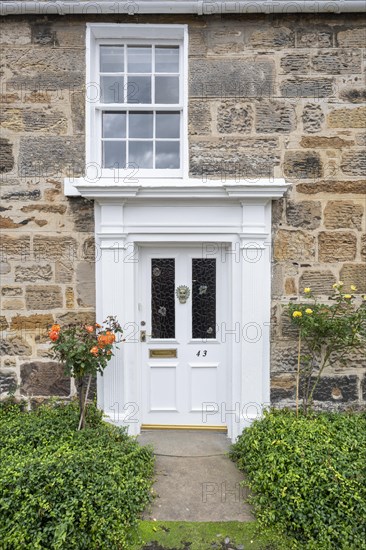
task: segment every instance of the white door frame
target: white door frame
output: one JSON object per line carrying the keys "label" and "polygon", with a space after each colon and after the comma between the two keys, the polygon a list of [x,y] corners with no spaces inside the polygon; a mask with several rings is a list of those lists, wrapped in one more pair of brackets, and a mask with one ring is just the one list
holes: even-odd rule
{"label": "white door frame", "polygon": [[95,199],[95,226],[97,253],[96,268],[96,314],[99,322],[109,315],[117,315],[121,323],[125,325],[127,342],[122,344],[102,376],[98,376],[98,404],[112,422],[128,427],[129,433],[137,435],[140,431],[141,375],[139,367],[139,346],[133,346],[133,338],[138,339],[140,327],[136,324],[138,259],[138,246],[169,244],[173,245],[209,243],[214,247],[226,242],[231,248],[231,254],[224,259],[231,262],[231,283],[232,299],[231,326],[226,327],[222,337],[231,342],[231,371],[229,375],[230,401],[221,405],[227,423],[229,436],[233,441],[253,419],[259,417],[270,402],[270,316],[271,294],[271,200],[282,196],[288,186],[283,180],[261,181],[254,184],[240,185],[228,182],[212,186],[201,185],[169,186],[132,187],[91,185],[82,180],[72,184],[82,196]]}

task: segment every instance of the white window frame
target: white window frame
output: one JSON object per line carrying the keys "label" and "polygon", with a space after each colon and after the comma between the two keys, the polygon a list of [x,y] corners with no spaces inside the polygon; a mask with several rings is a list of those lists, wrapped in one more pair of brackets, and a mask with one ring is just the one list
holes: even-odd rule
{"label": "white window frame", "polygon": [[[140,183],[144,181],[172,179],[177,180],[187,179],[189,171],[188,165],[188,25],[121,24],[105,23],[88,23],[87,27],[86,42],[86,178],[90,181],[110,181],[124,185]],[[147,110],[145,104],[102,104],[99,100],[100,93],[99,84],[99,45],[121,45],[126,43],[144,45],[180,45],[180,101],[179,106],[171,104],[153,106],[152,110],[158,111],[171,110],[182,110],[180,144],[180,169],[141,169],[131,168],[115,170],[102,168],[101,125],[102,111],[130,111]]]}

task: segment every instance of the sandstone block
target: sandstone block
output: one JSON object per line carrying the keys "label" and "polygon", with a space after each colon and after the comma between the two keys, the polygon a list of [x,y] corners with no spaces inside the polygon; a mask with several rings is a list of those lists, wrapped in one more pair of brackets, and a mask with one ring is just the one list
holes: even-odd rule
{"label": "sandstone block", "polygon": [[30,254],[30,237],[26,236],[18,237],[14,237],[6,235],[2,235],[0,246],[0,256],[2,261],[5,262],[12,259],[25,261]]}
{"label": "sandstone block", "polygon": [[81,232],[94,232],[94,202],[91,200],[85,199],[81,197],[74,197],[69,200],[69,208],[72,219],[74,223],[74,227],[76,231]]}
{"label": "sandstone block", "polygon": [[0,370],[0,396],[4,396],[5,393],[10,393],[15,392],[15,391],[17,387],[17,379],[16,374],[5,370]]}
{"label": "sandstone block", "polygon": [[0,355],[21,356],[31,356],[32,350],[28,343],[19,337],[12,337],[7,339],[0,339]]}
{"label": "sandstone block", "polygon": [[355,260],[357,247],[357,239],[355,234],[350,232],[321,232],[318,237],[319,255],[319,262],[342,262]]}
{"label": "sandstone block", "polygon": [[1,305],[3,310],[15,310],[13,311],[25,309],[24,308],[24,302],[22,299],[18,298],[8,298],[10,299],[6,299],[2,300],[2,304]]}
{"label": "sandstone block", "polygon": [[323,48],[332,47],[333,43],[333,33],[330,31],[321,31],[317,29],[313,31],[299,31],[297,37],[297,41],[298,47],[303,48]]}
{"label": "sandstone block", "polygon": [[61,214],[61,215],[65,213],[67,208],[65,205],[55,204],[33,204],[29,205],[26,205],[21,208],[21,211],[26,213],[31,212],[36,212],[54,214]]}
{"label": "sandstone block", "polygon": [[[348,376],[322,376],[314,392],[314,401],[328,401],[335,402],[333,401],[348,402],[358,400],[358,377],[355,375]],[[302,397],[302,384],[300,384],[300,397]],[[315,378],[311,380],[315,383]]]}
{"label": "sandstone block", "polygon": [[288,278],[286,278],[285,283],[285,294],[288,295],[295,295],[297,294],[296,283],[294,278],[292,277]]}
{"label": "sandstone block", "polygon": [[349,103],[365,103],[366,101],[366,88],[346,88],[340,92],[340,98]]}
{"label": "sandstone block", "polygon": [[366,41],[366,27],[361,27],[357,28],[352,28],[338,32],[337,36],[337,40],[339,47],[348,48],[364,48]]}
{"label": "sandstone block", "polygon": [[362,228],[362,221],[365,209],[363,205],[352,201],[329,201],[326,206],[324,213],[324,219],[325,227],[329,229],[353,228],[361,230]]}
{"label": "sandstone block", "polygon": [[284,206],[284,199],[278,199],[272,201],[272,224],[276,226],[280,225],[283,220]]}
{"label": "sandstone block", "polygon": [[61,325],[76,324],[91,324],[95,323],[95,312],[88,311],[84,312],[75,311],[73,312],[69,312],[58,315],[58,320]]}
{"label": "sandstone block", "polygon": [[33,250],[35,258],[39,260],[60,260],[73,261],[77,256],[77,243],[75,239],[71,237],[47,237],[40,235],[34,235]]}
{"label": "sandstone block", "polygon": [[250,45],[255,48],[263,49],[268,48],[280,48],[293,47],[295,43],[295,37],[294,32],[290,28],[284,27],[271,27],[256,31],[251,35],[250,40]]}
{"label": "sandstone block", "polygon": [[272,94],[273,82],[273,64],[270,62],[259,62],[243,60],[233,60],[229,63],[226,59],[198,59],[192,58],[190,64],[190,97],[199,97],[203,98],[214,97],[218,98],[233,97],[268,97]]}
{"label": "sandstone block", "polygon": [[342,155],[341,164],[341,169],[344,174],[358,177],[362,177],[366,176],[366,158],[365,151],[353,151]]}
{"label": "sandstone block", "polygon": [[[11,271],[11,267],[9,263],[4,261],[0,261],[0,274],[3,275],[4,275],[10,272]],[[3,254],[1,251],[1,245],[0,247],[0,255],[4,255]]]}
{"label": "sandstone block", "polygon": [[363,377],[361,384],[362,396],[363,401],[366,401],[366,373]]}
{"label": "sandstone block", "polygon": [[80,91],[76,91],[71,94],[71,117],[72,121],[73,135],[81,134],[83,140],[84,140],[85,124],[85,100],[84,91],[83,89]]}
{"label": "sandstone block", "polygon": [[291,78],[283,81],[280,87],[282,97],[295,98],[312,98],[315,100],[321,98],[329,97],[333,95],[333,80],[329,78]]}
{"label": "sandstone block", "polygon": [[21,137],[20,142],[19,165],[19,172],[22,177],[47,177],[59,175],[76,176],[83,173],[84,166],[84,150],[83,145],[80,139],[75,137],[53,137],[55,136],[41,137]]}
{"label": "sandstone block", "polygon": [[5,316],[1,315],[0,318],[0,331],[2,331],[6,330],[9,326],[7,320]]}
{"label": "sandstone block", "polygon": [[363,234],[361,237],[361,260],[365,262],[366,262],[366,234]]}
{"label": "sandstone block", "polygon": [[4,286],[1,290],[1,294],[4,296],[21,296],[23,293],[23,289],[20,287],[8,286]]}
{"label": "sandstone block", "polygon": [[27,190],[11,191],[6,193],[2,195],[2,199],[8,201],[22,201],[35,200],[39,200],[41,196],[41,193],[39,189],[35,189],[33,190]]}
{"label": "sandstone block", "polygon": [[53,316],[50,314],[35,314],[31,315],[18,315],[12,318],[10,326],[11,330],[15,330],[19,331],[26,330],[33,330],[46,329],[50,327],[53,323]]}
{"label": "sandstone block", "polygon": [[14,159],[13,154],[12,145],[8,139],[4,138],[0,138],[0,173],[5,173],[9,172],[13,169],[14,165]]}
{"label": "sandstone block", "polygon": [[294,201],[288,200],[286,208],[287,223],[294,227],[302,227],[312,229],[319,227],[321,218],[321,203],[317,201]]}
{"label": "sandstone block", "polygon": [[284,399],[295,399],[296,387],[296,382],[295,375],[289,374],[277,374],[271,376],[270,385],[270,395],[271,403],[277,403]]}
{"label": "sandstone block", "polygon": [[308,233],[300,230],[290,231],[282,229],[276,232],[274,243],[274,259],[280,261],[296,261],[313,260],[315,256],[315,238]]}
{"label": "sandstone block", "polygon": [[22,115],[22,109],[11,107],[2,107],[0,115],[0,128],[8,129],[14,132],[18,132],[24,130]]}
{"label": "sandstone block", "polygon": [[327,270],[304,270],[300,278],[299,284],[299,288],[300,292],[303,292],[304,288],[311,287],[313,294],[325,295],[330,295],[333,291],[332,285],[336,282],[336,278],[331,271]]}
{"label": "sandstone block", "polygon": [[314,149],[318,148],[333,149],[342,149],[345,147],[349,147],[355,144],[354,142],[349,140],[345,140],[338,137],[311,136],[310,136],[302,137],[300,144],[302,147]]}
{"label": "sandstone block", "polygon": [[335,109],[330,112],[327,117],[329,127],[336,128],[366,128],[366,107],[355,107],[353,108],[345,108]]}
{"label": "sandstone block", "polygon": [[299,193],[310,194],[324,193],[341,194],[357,194],[364,195],[366,192],[366,180],[360,181],[333,181],[320,181],[313,183],[300,183],[295,187]]}
{"label": "sandstone block", "polygon": [[73,309],[75,305],[75,300],[74,291],[72,287],[67,287],[65,293],[65,298],[66,308],[69,309]]}
{"label": "sandstone block", "polygon": [[210,106],[209,102],[191,100],[189,104],[189,135],[206,135],[211,133],[211,115]]}
{"label": "sandstone block", "polygon": [[24,363],[21,366],[21,394],[27,396],[61,396],[66,397],[70,395],[70,378],[64,374],[64,367],[59,363],[52,361],[45,362],[35,361],[34,362]]}
{"label": "sandstone block", "polygon": [[68,283],[72,282],[74,270],[73,263],[69,261],[65,260],[59,260],[61,261],[56,261],[55,266],[55,283]]}
{"label": "sandstone block", "polygon": [[323,169],[321,159],[318,153],[311,151],[286,151],[283,169],[284,169],[284,173],[288,178],[303,179],[314,179],[322,177]]}
{"label": "sandstone block", "polygon": [[271,350],[271,373],[292,373],[296,372],[297,368],[297,340],[289,341],[290,340],[279,342],[278,340],[272,343]]}
{"label": "sandstone block", "polygon": [[43,23],[33,23],[31,26],[31,40],[33,44],[38,44],[44,46],[44,45],[55,46],[59,45],[57,38],[56,33],[51,24]]}
{"label": "sandstone block", "polygon": [[217,116],[217,129],[220,134],[239,134],[252,132],[251,131],[253,119],[253,115],[251,107],[247,105],[245,105],[231,101],[225,101],[227,102],[222,102],[218,109]]}
{"label": "sandstone block", "polygon": [[85,262],[79,262],[76,269],[77,293],[77,301],[79,306],[84,307],[95,307],[95,263]]}
{"label": "sandstone block", "polygon": [[312,68],[314,71],[332,75],[339,74],[356,74],[361,72],[361,63],[362,61],[361,50],[345,50],[338,49],[334,50],[324,50],[313,56],[312,61]]}
{"label": "sandstone block", "polygon": [[29,44],[31,41],[31,32],[30,27],[28,21],[24,20],[21,20],[17,19],[9,21],[4,22],[1,27],[0,40],[0,44],[9,46],[14,45],[19,46]]}
{"label": "sandstone block", "polygon": [[28,310],[48,310],[58,308],[62,308],[63,304],[63,301],[61,289],[57,286],[53,285],[38,285],[34,286],[26,286],[26,305]]}
{"label": "sandstone block", "polygon": [[15,267],[15,282],[29,282],[44,281],[48,281],[52,279],[52,267],[49,265],[42,265],[36,264],[28,267],[18,266]]}
{"label": "sandstone block", "polygon": [[264,102],[260,102],[256,107],[256,131],[259,133],[273,133],[288,134],[296,128],[296,120],[295,107],[287,102],[277,101],[268,101]]}
{"label": "sandstone block", "polygon": [[59,111],[49,111],[37,110],[25,110],[23,113],[23,121],[25,132],[36,132],[43,131],[52,134],[67,134],[67,120],[64,114]]}
{"label": "sandstone block", "polygon": [[284,55],[281,59],[280,66],[284,73],[289,74],[306,74],[310,67],[310,58],[308,53],[290,53]]}
{"label": "sandstone block", "polygon": [[317,104],[311,104],[309,103],[305,105],[302,116],[304,131],[308,133],[315,133],[320,131],[325,118],[321,106]]}
{"label": "sandstone block", "polygon": [[346,289],[349,290],[351,285],[356,285],[357,289],[357,293],[366,293],[366,263],[352,264],[347,264],[347,263],[343,265],[340,273],[340,277],[344,284]]}

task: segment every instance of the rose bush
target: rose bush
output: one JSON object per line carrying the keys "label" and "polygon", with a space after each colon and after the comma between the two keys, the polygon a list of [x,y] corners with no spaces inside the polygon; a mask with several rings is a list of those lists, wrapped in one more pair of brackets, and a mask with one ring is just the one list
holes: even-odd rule
{"label": "rose bush", "polygon": [[121,342],[123,331],[115,316],[108,316],[101,326],[97,323],[93,325],[80,325],[74,324],[63,327],[58,324],[53,324],[48,333],[55,358],[64,364],[66,373],[74,378],[78,389],[80,417],[79,430],[85,426],[86,403],[90,387],[91,380],[98,372],[102,374],[109,361],[114,354],[113,350],[117,343]]}

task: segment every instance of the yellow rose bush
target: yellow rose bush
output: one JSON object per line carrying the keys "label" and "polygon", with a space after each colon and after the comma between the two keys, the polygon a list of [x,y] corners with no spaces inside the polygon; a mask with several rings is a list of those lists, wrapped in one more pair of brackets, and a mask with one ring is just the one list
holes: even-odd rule
{"label": "yellow rose bush", "polygon": [[300,388],[301,390],[303,410],[305,414],[312,408],[314,393],[324,370],[335,361],[345,364],[347,360],[347,354],[352,350],[358,350],[362,353],[366,353],[366,301],[354,293],[358,290],[354,284],[350,286],[351,293],[344,292],[344,284],[341,280],[333,285],[333,293],[328,299],[328,304],[320,303],[309,287],[304,288],[304,302],[290,303],[286,306],[287,312],[293,324],[298,328],[299,334],[297,379],[296,390],[296,406],[298,411]]}

